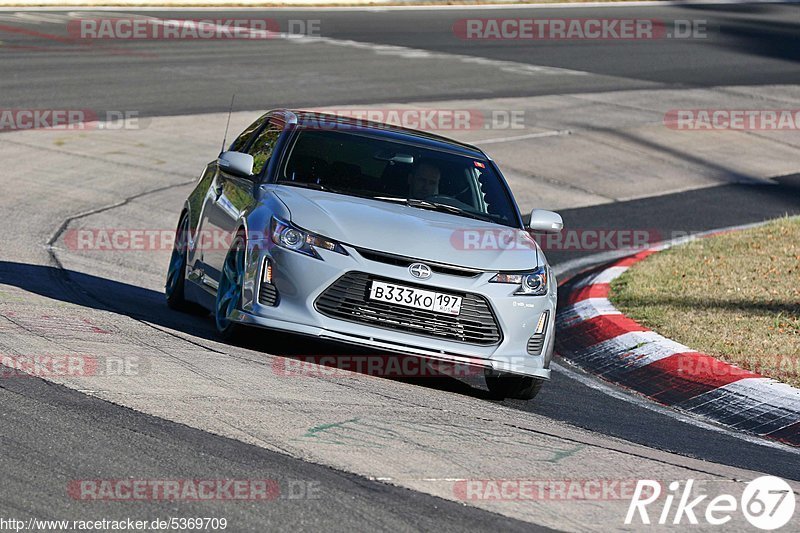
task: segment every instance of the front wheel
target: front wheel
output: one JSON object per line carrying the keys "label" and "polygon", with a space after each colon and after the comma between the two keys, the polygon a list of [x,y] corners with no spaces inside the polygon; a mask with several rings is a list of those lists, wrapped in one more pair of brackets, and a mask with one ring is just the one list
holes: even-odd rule
{"label": "front wheel", "polygon": [[218,287],[215,306],[215,319],[217,330],[224,339],[231,340],[241,332],[242,326],[229,319],[241,304],[245,267],[245,242],[243,234],[237,234],[225,259]]}
{"label": "front wheel", "polygon": [[507,374],[500,375],[489,375],[485,376],[486,383],[490,392],[495,398],[500,399],[510,398],[524,400],[530,400],[537,396],[545,380],[537,379],[532,377]]}
{"label": "front wheel", "polygon": [[165,292],[167,304],[170,308],[182,311],[187,311],[190,306],[184,296],[187,256],[189,222],[187,214],[183,214],[178,224],[168,269],[165,287]]}

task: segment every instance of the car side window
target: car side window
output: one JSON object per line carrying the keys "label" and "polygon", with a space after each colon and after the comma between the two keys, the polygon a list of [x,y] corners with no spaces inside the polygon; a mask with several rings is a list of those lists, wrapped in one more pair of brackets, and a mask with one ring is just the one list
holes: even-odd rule
{"label": "car side window", "polygon": [[254,160],[253,174],[259,176],[267,164],[273,152],[276,143],[282,131],[282,128],[270,122],[257,137],[248,150],[248,153],[253,156]]}
{"label": "car side window", "polygon": [[233,151],[242,152],[246,147],[248,142],[255,132],[258,131],[267,119],[267,115],[264,115],[249,126],[237,137],[228,150]]}

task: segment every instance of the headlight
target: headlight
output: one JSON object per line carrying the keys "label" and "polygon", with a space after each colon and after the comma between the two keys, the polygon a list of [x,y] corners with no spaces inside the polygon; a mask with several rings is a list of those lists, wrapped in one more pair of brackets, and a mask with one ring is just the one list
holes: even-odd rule
{"label": "headlight", "polygon": [[521,273],[499,273],[492,278],[489,282],[496,283],[503,283],[514,284],[519,286],[518,290],[513,294],[520,295],[526,295],[539,296],[547,294],[548,290],[548,272],[547,267],[542,266],[533,271]]}
{"label": "headlight", "polygon": [[289,223],[273,217],[271,221],[271,235],[272,241],[277,245],[289,249],[314,257],[321,259],[315,248],[320,248],[339,253],[344,255],[348,255],[345,249],[338,243],[321,236],[305,231],[295,227]]}

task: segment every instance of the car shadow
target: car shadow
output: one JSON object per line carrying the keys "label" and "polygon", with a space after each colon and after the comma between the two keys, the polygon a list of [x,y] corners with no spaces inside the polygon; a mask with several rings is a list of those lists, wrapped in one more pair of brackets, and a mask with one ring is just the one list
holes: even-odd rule
{"label": "car shadow", "polygon": [[[46,298],[121,315],[207,340],[219,341],[212,318],[177,312],[167,307],[163,293],[146,288],[85,273],[44,265],[0,261],[0,285],[13,286]],[[487,391],[455,377],[464,375],[464,368],[456,368],[454,372],[448,373],[448,367],[433,365],[412,365],[415,375],[405,376],[385,369],[399,367],[383,364],[374,365],[358,364],[366,358],[409,357],[384,351],[376,355],[374,350],[346,345],[307,336],[249,328],[233,344],[244,348],[338,369],[345,369],[380,378],[392,380],[487,400],[497,400]],[[467,371],[467,375],[474,376],[474,372]]]}

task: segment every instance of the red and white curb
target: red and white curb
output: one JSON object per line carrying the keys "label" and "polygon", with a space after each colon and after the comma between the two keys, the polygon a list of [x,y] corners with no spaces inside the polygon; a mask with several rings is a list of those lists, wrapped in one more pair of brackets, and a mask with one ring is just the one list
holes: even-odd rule
{"label": "red and white curb", "polygon": [[800,447],[800,389],[740,368],[700,353],[649,330],[621,313],[609,301],[610,283],[637,262],[669,246],[668,244],[648,249],[572,278],[560,288],[556,325],[556,350],[563,358],[604,379],[641,393],[658,402],[714,421],[728,427]]}

